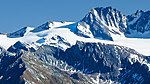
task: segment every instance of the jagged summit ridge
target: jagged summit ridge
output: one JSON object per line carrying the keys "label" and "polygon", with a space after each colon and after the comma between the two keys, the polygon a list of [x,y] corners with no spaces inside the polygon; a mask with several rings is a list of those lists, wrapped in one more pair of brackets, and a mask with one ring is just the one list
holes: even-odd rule
{"label": "jagged summit ridge", "polygon": [[[111,7],[107,7],[105,8],[101,7],[97,7],[90,10],[88,14],[81,20],[79,24],[81,23],[84,25],[79,25],[85,28],[84,29],[89,32],[79,32],[82,30],[78,29],[76,30],[79,30],[78,35],[86,37],[93,37],[108,40],[113,40],[116,38],[112,35],[124,37],[141,38],[150,38],[149,33],[150,35],[150,20],[149,22],[150,11],[147,11],[137,10],[136,13],[134,13],[130,15],[125,15],[123,14],[119,11],[118,10]],[[84,26],[86,23],[87,27]]]}
{"label": "jagged summit ridge", "polygon": [[54,25],[54,23],[49,21],[50,22],[46,22],[46,23],[39,26],[33,30],[31,31],[34,32],[38,32],[49,29],[50,28]]}
{"label": "jagged summit ridge", "polygon": [[[91,30],[89,31],[93,34],[89,35],[88,35],[89,37],[93,37],[107,40],[113,40],[112,34],[114,35],[125,36],[123,35],[126,30],[127,26],[126,20],[126,16],[121,13],[121,12],[117,10],[112,8],[113,7],[108,7],[104,8],[102,7],[98,7],[96,8],[91,9],[91,11],[79,22],[82,23],[83,23],[89,26],[88,31]],[[85,33],[81,34],[79,31],[79,35],[86,36],[87,36]]]}
{"label": "jagged summit ridge", "polygon": [[127,16],[128,20],[128,30],[127,28],[128,32],[127,32],[129,35],[129,37],[144,38],[150,38],[149,33],[150,35],[150,11],[146,11],[138,10],[137,12],[131,15]]}
{"label": "jagged summit ridge", "polygon": [[95,19],[99,21],[100,22],[104,22],[104,24],[106,24],[108,26],[119,28],[119,27],[126,28],[126,19],[125,15],[124,15],[119,11],[116,9],[111,8],[113,7],[105,7],[107,8],[100,7],[96,7],[98,8],[93,8],[89,13],[83,20],[85,19],[85,21],[87,17],[88,19],[90,15],[91,22],[93,22],[92,19],[94,20]]}
{"label": "jagged summit ridge", "polygon": [[25,36],[29,31],[33,29],[32,27],[25,27],[17,31],[12,33],[8,33],[7,36],[8,37],[13,38],[17,38]]}

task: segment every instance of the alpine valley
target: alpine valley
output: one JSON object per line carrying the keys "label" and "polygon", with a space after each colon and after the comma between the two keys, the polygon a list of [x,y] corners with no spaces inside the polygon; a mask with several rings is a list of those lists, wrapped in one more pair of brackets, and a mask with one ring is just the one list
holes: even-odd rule
{"label": "alpine valley", "polygon": [[45,23],[37,27],[25,27],[15,32],[9,33],[0,33],[0,84],[150,84],[150,11],[146,11],[138,10],[134,13],[130,15],[125,15],[116,9],[109,7],[98,7],[90,10],[83,19],[77,22],[69,22],[63,21],[59,22],[51,21]]}

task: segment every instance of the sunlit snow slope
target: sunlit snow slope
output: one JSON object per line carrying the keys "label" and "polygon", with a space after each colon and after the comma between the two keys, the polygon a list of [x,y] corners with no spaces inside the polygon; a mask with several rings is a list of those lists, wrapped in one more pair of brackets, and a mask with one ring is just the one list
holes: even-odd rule
{"label": "sunlit snow slope", "polygon": [[[150,54],[150,48],[149,50],[150,43],[150,39],[146,39],[132,38],[127,38],[123,36],[117,36],[113,35],[111,36],[116,39],[113,39],[113,41],[104,40],[102,39],[98,39],[93,37],[89,38],[79,36],[76,34],[75,34],[77,27],[78,23],[74,22],[48,22],[36,28],[27,27],[20,30],[16,32],[8,34],[0,34],[0,46],[1,46],[6,49],[7,49],[12,45],[16,43],[18,41],[20,41],[24,43],[29,44],[29,46],[34,48],[36,49],[40,46],[44,44],[46,45],[50,45],[54,46],[59,47],[64,50],[70,47],[76,43],[76,41],[91,42],[99,42],[107,44],[112,44],[124,46],[134,49],[144,55],[149,56]],[[17,36],[20,35],[21,33],[21,36]]]}

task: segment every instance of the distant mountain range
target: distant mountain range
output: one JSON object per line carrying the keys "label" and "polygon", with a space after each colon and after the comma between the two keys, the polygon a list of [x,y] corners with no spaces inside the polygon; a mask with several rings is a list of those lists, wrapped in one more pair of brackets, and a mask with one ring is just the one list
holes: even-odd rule
{"label": "distant mountain range", "polygon": [[150,84],[150,48],[149,50],[150,42],[150,11],[137,10],[137,12],[130,15],[125,15],[116,9],[109,7],[104,8],[102,7],[98,7],[90,10],[88,14],[84,18],[77,22],[66,22],[64,21],[60,22],[50,21],[37,27],[25,27],[17,31],[12,33],[4,34],[0,33],[0,84],[11,84],[9,83],[18,84],[80,84]]}

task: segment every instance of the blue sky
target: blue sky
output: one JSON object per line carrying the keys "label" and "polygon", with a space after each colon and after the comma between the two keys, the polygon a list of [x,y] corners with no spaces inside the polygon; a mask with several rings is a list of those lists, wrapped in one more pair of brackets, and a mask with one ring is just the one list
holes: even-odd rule
{"label": "blue sky", "polygon": [[127,15],[128,14],[134,13],[135,11],[139,9],[146,10],[150,10],[150,5],[149,7],[150,0],[1,0],[0,3],[0,32],[6,33],[11,32],[13,32],[26,26],[31,26],[35,27],[40,25],[46,22],[47,21],[78,21],[82,19],[88,12],[91,8],[98,7],[104,7],[111,6],[121,11],[122,11],[122,13]]}

